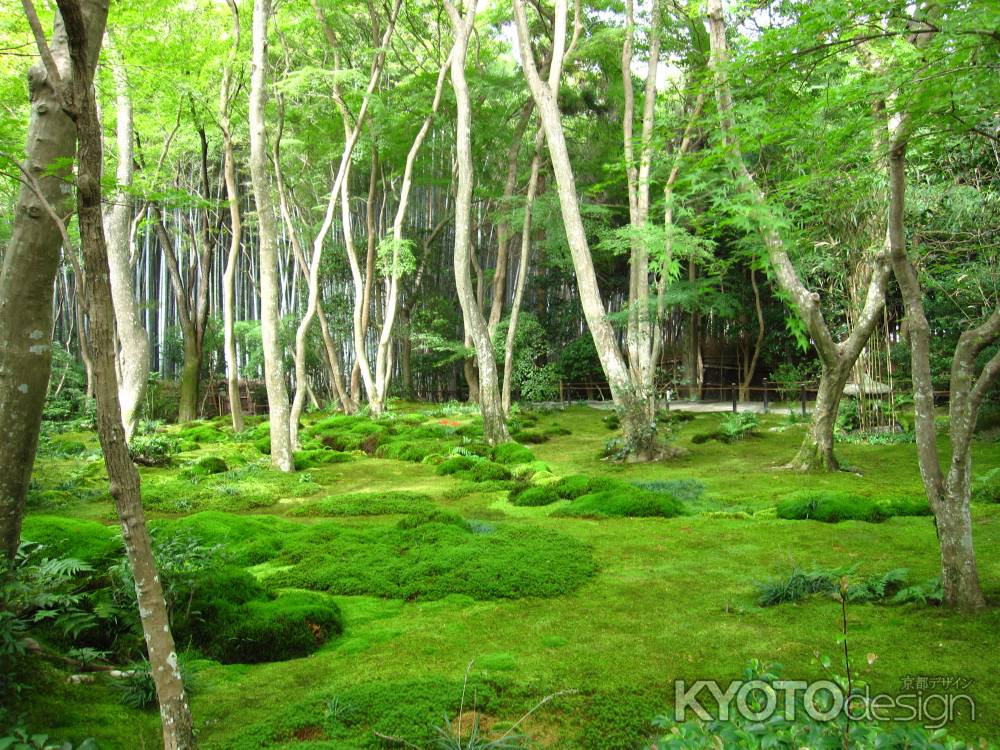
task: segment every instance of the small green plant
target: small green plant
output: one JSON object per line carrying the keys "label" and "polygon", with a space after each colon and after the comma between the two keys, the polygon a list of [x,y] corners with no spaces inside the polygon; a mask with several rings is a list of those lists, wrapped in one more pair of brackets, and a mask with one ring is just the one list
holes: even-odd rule
{"label": "small green plant", "polygon": [[169,464],[172,456],[181,451],[181,441],[172,436],[159,433],[135,435],[129,443],[134,462],[149,466],[164,466]]}

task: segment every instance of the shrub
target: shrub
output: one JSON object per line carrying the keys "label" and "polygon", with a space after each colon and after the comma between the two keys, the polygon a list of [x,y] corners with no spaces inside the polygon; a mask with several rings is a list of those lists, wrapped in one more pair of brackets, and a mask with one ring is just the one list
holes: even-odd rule
{"label": "shrub", "polygon": [[256,449],[265,455],[270,455],[271,451],[271,441],[269,436],[265,436],[257,439],[253,443]]}
{"label": "shrub", "polygon": [[529,487],[520,492],[515,493],[511,493],[510,500],[513,505],[535,507],[549,505],[560,500],[560,498],[549,486],[540,486],[536,487]]}
{"label": "shrub", "polygon": [[550,473],[551,468],[547,463],[540,461],[532,461],[528,463],[514,465],[509,468],[514,479],[532,479],[536,474],[543,473]]}
{"label": "shrub", "polygon": [[878,602],[904,603],[922,599],[925,603],[930,597],[924,594],[934,594],[921,586],[907,587],[908,570],[901,568],[893,569],[881,574],[857,576],[852,568],[841,568],[827,569],[815,567],[807,571],[795,567],[788,576],[776,578],[756,584],[758,605],[764,607],[799,601],[816,594],[833,594],[839,590],[841,580],[847,579],[846,597],[849,602],[863,603]]}
{"label": "shrub", "polygon": [[587,494],[578,497],[568,506],[558,511],[559,515],[586,517],[674,517],[684,513],[683,503],[667,493],[655,493],[640,489],[631,485],[611,480],[604,480],[606,484],[595,487],[593,482]]}
{"label": "shrub", "polygon": [[445,445],[442,440],[424,439],[413,439],[408,437],[395,439],[381,445],[376,451],[375,455],[383,458],[415,462],[422,462],[430,456],[439,453]]}
{"label": "shrub", "polygon": [[925,496],[905,496],[889,499],[882,504],[888,515],[895,516],[932,516],[933,512]]}
{"label": "shrub", "polygon": [[721,439],[725,442],[734,442],[745,438],[755,433],[758,426],[758,418],[756,414],[752,412],[743,412],[735,414],[731,413],[724,416],[721,421],[720,428]]}
{"label": "shrub", "polygon": [[[148,709],[156,707],[158,702],[151,667],[147,659],[133,664],[127,672],[127,676],[120,680],[115,681],[115,687],[119,690],[121,703],[127,707],[139,710]],[[190,694],[196,691],[196,681],[185,657],[181,656],[178,660],[178,667],[184,686],[185,692]]]}
{"label": "shrub", "polygon": [[496,446],[493,451],[493,460],[500,464],[507,465],[525,464],[534,461],[535,457],[531,450],[517,443],[511,442]]}
{"label": "shrub", "polygon": [[807,490],[789,493],[777,507],[777,516],[783,519],[806,520],[815,520],[828,523],[835,523],[848,520],[856,520],[876,523],[885,520],[890,514],[887,509],[866,498],[844,492]]}

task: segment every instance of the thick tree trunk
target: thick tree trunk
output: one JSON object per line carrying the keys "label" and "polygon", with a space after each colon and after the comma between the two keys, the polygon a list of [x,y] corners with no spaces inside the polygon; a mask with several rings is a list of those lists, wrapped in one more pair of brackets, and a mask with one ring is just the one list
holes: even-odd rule
{"label": "thick tree trunk", "polygon": [[197,335],[193,332],[185,332],[183,346],[183,361],[181,375],[179,383],[179,403],[178,422],[183,423],[198,419],[198,403],[202,357],[202,352],[197,340]]}
{"label": "thick tree trunk", "polygon": [[267,27],[271,9],[270,0],[254,0],[252,32],[252,64],[249,112],[250,130],[250,171],[259,225],[259,236],[261,316],[265,377],[270,416],[271,459],[274,466],[282,471],[290,472],[294,469],[289,422],[289,403],[284,374],[283,354],[279,338],[280,315],[279,308],[279,281],[277,271],[277,232],[268,171],[265,122],[265,90],[267,66]]}
{"label": "thick tree trunk", "polygon": [[149,373],[149,344],[139,308],[136,303],[130,254],[131,213],[127,189],[131,186],[133,171],[133,124],[132,105],[124,67],[116,51],[111,57],[116,90],[117,192],[104,216],[105,228],[108,244],[111,289],[120,348],[118,352],[119,398],[126,439],[130,439],[136,430]]}
{"label": "thick tree trunk", "polygon": [[852,367],[841,364],[833,368],[823,367],[819,384],[811,423],[797,454],[791,463],[791,468],[803,471],[817,470],[834,471],[841,468],[834,455],[834,432],[841,398]]}
{"label": "thick tree trunk", "polygon": [[475,1],[471,0],[464,19],[450,0],[445,0],[455,37],[451,58],[451,79],[456,98],[457,111],[456,126],[456,156],[458,163],[458,186],[456,192],[454,266],[457,292],[468,331],[475,347],[478,367],[479,401],[484,427],[484,438],[488,444],[497,444],[509,440],[500,395],[500,385],[488,328],[473,288],[470,270],[470,229],[473,170],[471,139],[471,105],[465,70],[469,37],[472,30],[476,10]]}
{"label": "thick tree trunk", "polygon": [[[62,241],[60,228],[46,206],[67,222],[72,209],[71,195],[64,189],[72,171],[70,165],[76,151],[76,125],[63,109],[63,87],[69,84],[72,75],[63,21],[57,13],[50,47],[50,61],[59,78],[54,80],[41,62],[33,66],[28,72],[28,88],[31,105],[26,144],[26,158],[23,168],[38,188],[25,181],[20,188],[13,219],[13,230],[5,250],[0,278],[0,534],[5,552],[12,560],[18,548],[26,494],[33,466],[51,366],[52,297]],[[108,0],[90,0],[82,5],[95,52],[93,62],[105,27]]]}
{"label": "thick tree trunk", "polygon": [[101,129],[96,110],[89,58],[98,56],[96,49],[88,53],[87,27],[77,0],[59,0],[59,7],[65,21],[73,63],[73,97],[79,134],[79,151],[77,200],[80,232],[88,281],[87,291],[95,365],[98,431],[113,496],[122,528],[124,544],[135,582],[139,612],[160,709],[165,750],[185,750],[195,747],[190,711],[178,666],[176,650],[169,626],[169,618],[141,505],[139,476],[129,452],[122,423],[115,369],[115,322],[107,252],[101,214]]}
{"label": "thick tree trunk", "polygon": [[225,67],[220,88],[220,128],[222,132],[224,161],[223,167],[230,218],[230,243],[222,279],[222,290],[224,357],[226,369],[228,399],[234,432],[243,432],[244,426],[241,397],[239,387],[239,373],[234,330],[236,314],[235,309],[235,281],[242,236],[242,225],[239,201],[239,192],[230,120],[230,103],[232,72],[239,50],[241,28],[238,9],[234,0],[227,0],[233,22],[233,33],[232,50]]}

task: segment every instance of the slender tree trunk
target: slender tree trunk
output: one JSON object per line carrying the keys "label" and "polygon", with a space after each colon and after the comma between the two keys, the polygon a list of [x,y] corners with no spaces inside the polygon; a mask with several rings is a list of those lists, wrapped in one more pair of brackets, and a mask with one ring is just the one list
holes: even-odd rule
{"label": "slender tree trunk", "polygon": [[289,472],[293,470],[292,449],[289,420],[289,403],[284,374],[283,354],[279,337],[280,318],[279,307],[279,281],[277,273],[277,232],[268,171],[265,118],[265,90],[267,66],[267,28],[271,10],[270,0],[254,0],[252,32],[252,66],[249,114],[250,130],[250,170],[259,226],[261,322],[264,357],[265,381],[268,397],[270,417],[271,461],[278,470]]}
{"label": "slender tree trunk", "polygon": [[90,58],[97,55],[96,47],[87,43],[87,25],[77,0],[59,0],[60,11],[64,19],[73,65],[73,97],[79,140],[77,200],[80,232],[88,281],[86,289],[95,362],[98,431],[113,496],[122,528],[124,544],[135,582],[140,617],[160,709],[165,750],[195,748],[191,716],[179,669],[166,606],[141,505],[139,476],[129,452],[122,422],[115,369],[115,321],[108,259],[101,214],[101,127],[96,113]]}
{"label": "slender tree trunk", "polygon": [[239,50],[241,28],[238,9],[235,0],[227,0],[232,19],[233,29],[232,49],[224,70],[220,90],[220,128],[222,132],[224,161],[223,167],[230,218],[230,243],[222,279],[223,332],[224,336],[224,357],[226,369],[228,399],[234,432],[243,432],[244,424],[239,384],[239,372],[234,329],[236,316],[235,305],[235,284],[242,234],[242,224],[240,210],[240,200],[230,120],[232,72]]}
{"label": "slender tree trunk", "polygon": [[488,444],[497,444],[509,440],[500,395],[496,364],[487,325],[475,295],[470,272],[470,226],[473,183],[473,167],[471,143],[471,103],[465,73],[468,44],[474,21],[476,9],[475,0],[470,0],[464,19],[450,0],[444,0],[454,31],[454,47],[451,54],[451,78],[457,104],[456,137],[456,149],[458,164],[458,184],[455,206],[455,232],[454,265],[457,291],[466,325],[476,350],[478,368],[480,410],[483,418],[484,437]]}
{"label": "slender tree trunk", "polygon": [[621,419],[623,439],[632,459],[648,459],[656,454],[655,437],[650,429],[654,415],[650,413],[652,399],[632,382],[613,329],[606,316],[580,211],[575,180],[567,148],[556,97],[565,40],[567,7],[565,0],[556,0],[555,44],[548,83],[541,80],[531,50],[531,39],[523,0],[515,0],[513,5],[524,72],[541,119],[557,185],[563,221],[575,271],[581,304],[615,403]]}
{"label": "slender tree trunk", "polygon": [[740,388],[740,400],[750,401],[751,387],[761,351],[765,334],[765,324],[759,288],[757,283],[755,269],[750,267],[750,280],[754,298],[754,306],[757,323],[757,334],[753,348],[753,353],[744,371],[744,376]]}
{"label": "slender tree trunk", "polygon": [[507,334],[505,338],[502,389],[502,403],[505,415],[509,415],[511,403],[511,388],[514,346],[531,253],[531,216],[539,180],[543,134],[539,127],[535,140],[535,150],[532,162],[524,207],[524,216],[522,228],[520,257]]}
{"label": "slender tree trunk", "polygon": [[[28,72],[28,89],[31,106],[23,168],[35,186],[24,180],[18,195],[10,240],[6,246],[0,278],[0,534],[5,552],[12,560],[18,548],[26,495],[35,456],[51,366],[51,340],[54,280],[58,269],[62,237],[56,217],[50,215],[49,208],[54,210],[58,218],[67,220],[72,211],[71,195],[64,190],[71,173],[70,164],[76,152],[76,125],[63,109],[63,95],[72,75],[63,21],[57,13],[47,63],[36,63]],[[108,0],[90,0],[82,5],[96,60],[108,13]],[[35,17],[36,36],[44,43],[44,35]]]}
{"label": "slender tree trunk", "polygon": [[148,337],[142,324],[141,313],[136,303],[130,254],[131,220],[130,203],[127,189],[131,186],[133,171],[133,125],[132,106],[124,66],[116,50],[112,50],[111,62],[116,91],[117,193],[104,215],[105,229],[108,242],[111,289],[120,346],[118,353],[119,397],[126,439],[130,439],[137,427],[149,371],[149,350]]}

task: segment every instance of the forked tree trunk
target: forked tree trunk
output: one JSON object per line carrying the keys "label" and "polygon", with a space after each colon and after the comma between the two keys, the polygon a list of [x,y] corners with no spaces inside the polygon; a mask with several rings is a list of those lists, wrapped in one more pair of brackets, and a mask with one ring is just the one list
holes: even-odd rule
{"label": "forked tree trunk", "polygon": [[120,347],[117,356],[119,380],[119,399],[126,439],[130,439],[137,427],[149,373],[149,345],[140,310],[136,303],[130,254],[131,215],[128,188],[132,185],[133,167],[133,122],[132,105],[124,66],[115,49],[110,56],[116,91],[117,192],[104,216],[108,247],[111,290],[117,324],[117,334]]}
{"label": "forked tree trunk", "polygon": [[[54,279],[58,270],[62,237],[59,225],[48,208],[67,221],[72,209],[71,194],[65,190],[76,148],[76,125],[63,109],[63,87],[70,84],[72,73],[62,17],[56,14],[48,65],[38,62],[28,71],[28,89],[31,105],[26,144],[26,158],[23,168],[34,182],[23,181],[17,198],[12,233],[5,250],[0,278],[0,535],[6,555],[13,560],[18,548],[26,495],[35,456],[51,366],[51,339]],[[104,30],[108,7],[108,0],[89,0],[82,5],[94,51],[93,64]],[[44,35],[35,18],[36,36],[44,41]],[[57,72],[58,80],[48,73],[49,64]]]}
{"label": "forked tree trunk", "polygon": [[115,321],[107,249],[102,223],[101,166],[101,128],[96,111],[90,59],[98,50],[87,42],[88,30],[78,0],[58,0],[60,11],[64,19],[73,63],[73,102],[79,134],[77,202],[80,232],[87,278],[86,291],[91,322],[91,336],[95,365],[98,433],[109,478],[110,488],[122,528],[124,545],[134,578],[140,619],[160,709],[165,750],[185,750],[195,747],[191,716],[179,669],[175,645],[170,631],[168,614],[141,505],[139,476],[131,457],[122,425],[115,368]]}
{"label": "forked tree trunk", "polygon": [[840,402],[851,371],[850,366],[840,365],[831,368],[824,364],[822,370],[810,425],[792,465],[800,468],[834,471],[840,468],[834,453],[834,433]]}
{"label": "forked tree trunk", "polygon": [[254,0],[252,32],[252,63],[249,111],[250,137],[250,171],[259,224],[261,319],[266,390],[268,395],[270,417],[271,463],[281,471],[293,471],[293,464],[289,420],[289,403],[284,374],[283,353],[279,338],[280,315],[279,308],[279,282],[277,270],[277,232],[269,178],[265,124],[265,90],[267,66],[267,28],[271,10],[270,0]]}
{"label": "forked tree trunk", "polygon": [[[982,400],[1000,377],[1000,352],[994,354],[977,374],[977,357],[1000,337],[1000,306],[980,325],[965,330],[960,336],[953,355],[949,391],[950,464],[947,473],[943,473],[938,452],[933,385],[930,360],[932,331],[925,312],[921,287],[916,269],[907,256],[904,219],[905,195],[905,162],[910,123],[909,113],[903,112],[890,121],[889,167],[888,171],[890,195],[887,238],[893,270],[901,292],[909,334],[914,399],[917,452],[921,475],[929,503],[935,515],[940,554],[944,603],[950,607],[972,610],[984,608],[985,602],[980,586],[973,541],[970,501],[972,469],[972,438]],[[908,39],[917,49],[926,46],[933,37],[933,30],[918,22],[911,22],[912,32]]]}
{"label": "forked tree trunk", "polygon": [[[803,441],[801,449],[789,467],[798,470],[833,470],[837,468],[832,449],[836,413],[847,377],[881,317],[885,301],[885,290],[891,270],[883,252],[873,259],[871,278],[864,305],[847,337],[839,342],[835,340],[824,318],[818,293],[809,290],[802,282],[790,259],[784,240],[772,224],[764,224],[761,231],[776,282],[785,293],[807,328],[823,368],[823,379],[820,386],[823,403],[817,403],[810,429]],[[722,0],[708,0],[708,19],[711,53],[711,66],[715,79],[715,88],[720,127],[725,144],[730,149],[736,180],[761,212],[769,211],[764,194],[749,171],[742,157],[739,140],[735,132],[732,94],[727,73],[728,55]]]}
{"label": "forked tree trunk", "polygon": [[242,225],[239,202],[239,192],[230,120],[232,72],[239,50],[241,28],[238,9],[234,0],[226,0],[232,17],[233,29],[232,49],[224,70],[220,90],[220,128],[222,132],[224,162],[223,169],[230,215],[230,243],[222,279],[222,290],[224,357],[226,369],[228,399],[234,432],[243,432],[244,424],[241,397],[239,389],[239,372],[234,331],[235,321],[235,280],[242,235]]}
{"label": "forked tree trunk", "polygon": [[473,184],[473,168],[471,142],[471,104],[465,73],[468,44],[474,21],[476,9],[475,0],[470,0],[464,19],[450,0],[444,0],[454,33],[454,45],[451,55],[451,78],[457,104],[456,133],[456,156],[458,163],[458,186],[456,192],[454,266],[457,292],[468,332],[475,347],[478,367],[479,402],[484,428],[484,438],[488,444],[497,444],[509,440],[500,394],[500,385],[488,328],[473,288],[470,270],[470,235],[471,203]]}

